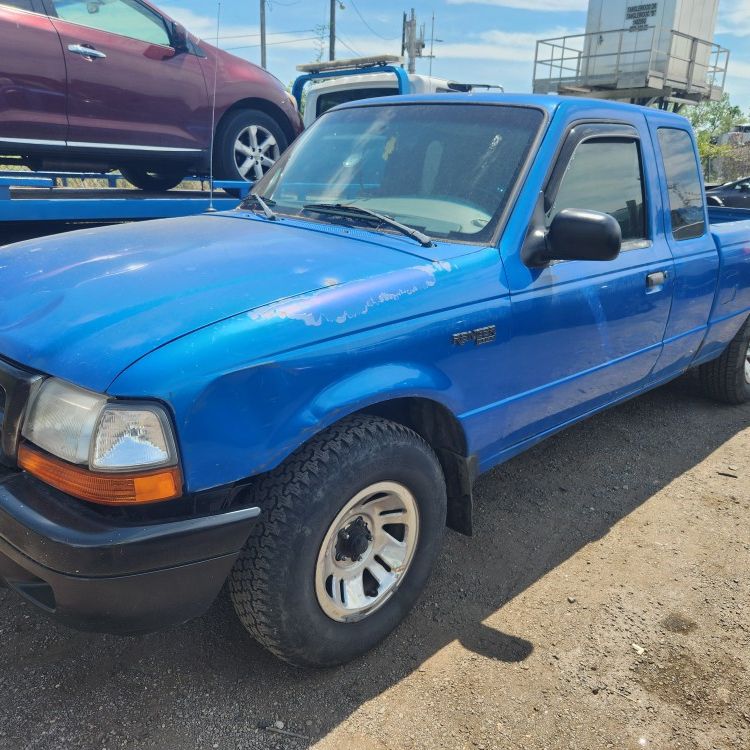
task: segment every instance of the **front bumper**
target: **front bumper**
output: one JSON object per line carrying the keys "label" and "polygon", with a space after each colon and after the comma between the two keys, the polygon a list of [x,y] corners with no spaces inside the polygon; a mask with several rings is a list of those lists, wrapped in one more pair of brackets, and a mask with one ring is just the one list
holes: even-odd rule
{"label": "front bumper", "polygon": [[260,509],[252,507],[207,516],[145,525],[103,516],[83,503],[53,489],[26,474],[0,469],[0,581],[48,614],[77,629],[126,634],[152,631],[188,620],[204,613],[215,599],[249,535]]}

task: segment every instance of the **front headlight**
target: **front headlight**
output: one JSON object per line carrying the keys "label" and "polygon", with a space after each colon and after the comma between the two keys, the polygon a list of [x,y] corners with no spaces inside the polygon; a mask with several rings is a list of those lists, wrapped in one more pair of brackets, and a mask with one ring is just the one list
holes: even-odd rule
{"label": "front headlight", "polygon": [[49,453],[73,464],[88,464],[92,437],[102,411],[107,402],[105,397],[73,386],[56,379],[49,379],[44,382],[30,406],[22,431],[23,437]]}
{"label": "front headlight", "polygon": [[45,381],[30,404],[22,430],[25,441],[19,448],[19,465],[33,475],[68,494],[97,503],[115,505],[156,502],[179,497],[182,491],[182,479],[173,431],[165,410],[156,404],[121,401],[109,401],[107,397],[52,378]]}
{"label": "front headlight", "polygon": [[174,440],[170,423],[163,409],[157,405],[131,404],[124,402],[111,402],[104,396],[71,385],[54,378],[44,382],[30,407],[21,433],[28,441],[51,454],[71,463],[88,466],[93,471],[131,471],[135,469],[148,469],[175,464],[177,459]]}
{"label": "front headlight", "polygon": [[285,93],[288,99],[291,103],[294,109],[297,110],[299,109],[297,101],[293,94],[289,91],[285,91]]}

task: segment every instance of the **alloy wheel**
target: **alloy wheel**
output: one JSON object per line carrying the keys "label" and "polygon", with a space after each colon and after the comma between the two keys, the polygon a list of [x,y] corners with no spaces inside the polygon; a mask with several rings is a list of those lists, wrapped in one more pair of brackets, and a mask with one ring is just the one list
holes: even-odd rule
{"label": "alloy wheel", "polygon": [[234,158],[239,173],[242,179],[252,182],[261,179],[264,175],[278,159],[280,155],[280,150],[276,139],[269,130],[259,125],[250,125],[242,130],[236,138],[234,146]]}

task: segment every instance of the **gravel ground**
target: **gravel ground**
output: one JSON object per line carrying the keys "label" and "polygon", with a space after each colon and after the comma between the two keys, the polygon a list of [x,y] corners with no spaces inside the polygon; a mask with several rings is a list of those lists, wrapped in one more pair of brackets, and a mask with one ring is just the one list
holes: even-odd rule
{"label": "gravel ground", "polygon": [[302,673],[275,661],[243,633],[225,596],[203,618],[178,628],[138,639],[79,634],[49,622],[7,590],[0,590],[0,749],[150,748],[183,750],[217,748],[400,750],[404,748],[577,748],[750,749],[750,406],[730,408],[703,401],[686,381],[637,399],[565,432],[481,478],[477,485],[477,530],[473,540],[447,533],[444,551],[426,594],[406,621],[386,642],[362,660],[335,670]]}

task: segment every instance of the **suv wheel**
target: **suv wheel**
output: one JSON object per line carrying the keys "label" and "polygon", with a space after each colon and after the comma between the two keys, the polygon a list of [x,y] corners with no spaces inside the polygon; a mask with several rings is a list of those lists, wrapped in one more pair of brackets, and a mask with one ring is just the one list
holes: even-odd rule
{"label": "suv wheel", "polygon": [[254,182],[260,179],[273,165],[288,145],[287,138],[275,120],[265,113],[258,110],[246,109],[230,114],[218,129],[214,149],[214,161],[215,173],[219,179]]}
{"label": "suv wheel", "polygon": [[405,617],[425,585],[440,547],[446,518],[446,487],[436,455],[422,438],[408,428],[380,418],[361,416],[342,421],[297,451],[277,469],[259,480],[253,492],[263,512],[230,576],[230,592],[239,618],[252,635],[271,652],[294,665],[308,667],[330,666],[351,660],[375,646]]}
{"label": "suv wheel", "polygon": [[129,182],[136,187],[144,191],[157,192],[165,192],[177,186],[185,178],[185,173],[184,169],[176,169],[172,167],[157,168],[156,170],[150,170],[140,166],[129,165],[120,169],[122,176]]}

